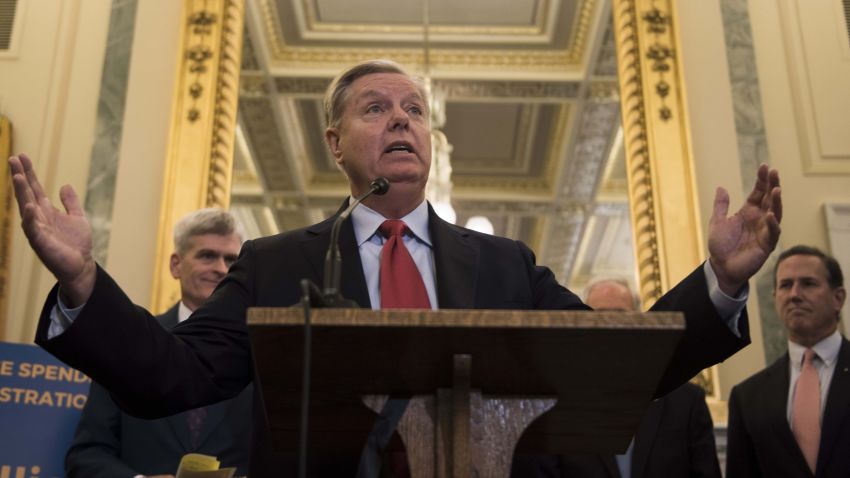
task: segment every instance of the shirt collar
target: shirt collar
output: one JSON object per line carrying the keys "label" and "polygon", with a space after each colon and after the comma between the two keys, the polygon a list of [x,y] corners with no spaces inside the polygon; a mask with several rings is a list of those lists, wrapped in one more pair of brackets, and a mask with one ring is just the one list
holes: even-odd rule
{"label": "shirt collar", "polygon": [[[351,218],[358,247],[368,240],[375,234],[379,227],[386,219],[386,218],[376,211],[361,203],[351,214]],[[406,224],[414,236],[426,244],[430,247],[432,247],[428,225],[428,212],[427,201],[423,200],[421,204],[405,216],[401,218]]]}
{"label": "shirt collar", "polygon": [[[837,358],[841,344],[841,336],[837,328],[834,333],[815,344],[812,348],[820,360],[829,367],[832,365]],[[796,343],[789,341],[788,346],[789,358],[793,367],[799,370],[802,364],[803,356],[806,347]]]}
{"label": "shirt collar", "polygon": [[178,324],[188,319],[192,312],[181,300],[178,307]]}

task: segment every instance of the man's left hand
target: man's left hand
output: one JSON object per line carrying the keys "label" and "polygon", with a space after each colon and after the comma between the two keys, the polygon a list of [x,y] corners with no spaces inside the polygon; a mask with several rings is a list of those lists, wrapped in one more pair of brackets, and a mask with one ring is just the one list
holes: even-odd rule
{"label": "man's left hand", "polygon": [[713,212],[710,222],[708,245],[711,265],[717,277],[721,290],[729,296],[736,296],[749,279],[759,270],[776,246],[779,238],[782,213],[781,195],[778,170],[769,169],[766,164],[762,164],[758,170],[756,182],[745,203],[734,215],[727,217],[729,206],[729,194],[722,186],[718,188],[715,196]]}

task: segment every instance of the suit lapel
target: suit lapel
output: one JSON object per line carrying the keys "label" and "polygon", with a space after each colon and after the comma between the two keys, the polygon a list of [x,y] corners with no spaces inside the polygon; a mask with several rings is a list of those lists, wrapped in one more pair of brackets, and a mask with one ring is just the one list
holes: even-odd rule
{"label": "suit lapel", "polygon": [[[340,230],[339,242],[342,260],[341,277],[341,292],[344,297],[356,301],[360,306],[370,308],[371,304],[352,223],[349,217],[343,224]],[[347,205],[347,200],[335,215],[324,221],[308,228],[308,237],[301,243],[301,247],[313,269],[312,279],[320,289],[324,278],[324,261],[330,238],[333,222]]]}
{"label": "suit lapel", "polygon": [[156,319],[162,327],[163,327],[167,330],[170,330],[177,325],[178,321],[178,316],[179,302],[172,307],[161,315],[156,317]]}
{"label": "suit lapel", "polygon": [[842,338],[841,345],[829,389],[822,420],[822,428],[817,469],[821,469],[829,462],[834,451],[834,446],[838,441],[838,433],[845,424],[848,406],[850,402],[850,342]]}
{"label": "suit lapel", "polygon": [[478,251],[469,244],[467,231],[447,223],[438,217],[429,204],[429,228],[432,242],[435,267],[435,276],[439,308],[468,309],[475,308],[475,295],[479,256]]}
{"label": "suit lapel", "polygon": [[657,400],[650,403],[635,437],[635,443],[632,456],[631,471],[632,478],[638,478],[643,476],[650,452],[652,449],[665,404],[665,400]]}

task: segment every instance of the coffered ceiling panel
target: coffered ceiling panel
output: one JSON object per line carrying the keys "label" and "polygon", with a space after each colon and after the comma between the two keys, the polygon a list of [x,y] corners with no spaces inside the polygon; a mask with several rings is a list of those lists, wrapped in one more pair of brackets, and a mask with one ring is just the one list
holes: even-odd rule
{"label": "coffered ceiling panel", "polygon": [[[596,25],[604,2],[594,0],[429,0],[428,42],[431,49],[429,63],[434,75],[482,70],[492,72],[513,67],[512,76],[531,77],[528,72],[581,71],[588,61]],[[378,57],[389,57],[420,71],[425,63],[425,31],[423,9],[424,2],[419,0],[398,0],[389,8],[386,2],[374,0],[255,0],[257,38],[268,53],[268,67],[285,75],[288,67],[309,68],[316,72],[334,70],[349,62]]]}
{"label": "coffered ceiling panel", "polygon": [[[421,27],[423,23],[423,0],[397,0],[392,3],[392,8],[387,8],[386,0],[365,0],[359,3],[360,8],[352,12],[349,0],[305,0],[303,4],[308,18],[315,21],[309,26],[315,29],[328,28],[326,24],[367,25],[372,29],[385,28],[389,25]],[[552,4],[544,0],[491,0],[484,2],[476,2],[476,9],[459,9],[457,0],[429,0],[431,25],[454,25],[466,28],[481,27],[534,27],[542,17],[545,7]]]}

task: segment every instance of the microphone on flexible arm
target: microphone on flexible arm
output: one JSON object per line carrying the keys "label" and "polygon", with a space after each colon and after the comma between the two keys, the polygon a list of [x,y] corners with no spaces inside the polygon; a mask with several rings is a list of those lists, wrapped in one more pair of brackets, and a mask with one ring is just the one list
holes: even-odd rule
{"label": "microphone on flexible arm", "polygon": [[336,308],[343,308],[348,307],[359,308],[358,304],[351,300],[343,298],[340,292],[341,272],[341,256],[338,240],[339,232],[343,223],[360,203],[372,194],[383,195],[390,189],[390,183],[385,177],[378,177],[371,182],[368,191],[353,199],[352,203],[338,216],[332,227],[330,242],[325,259],[324,270],[324,279],[322,296],[325,307]]}
{"label": "microphone on flexible arm", "polygon": [[378,177],[371,182],[368,191],[353,199],[352,203],[338,216],[332,227],[330,243],[325,257],[323,290],[319,291],[316,285],[308,279],[301,279],[302,297],[299,305],[304,311],[304,336],[302,356],[302,383],[299,432],[298,467],[298,478],[305,478],[307,471],[307,442],[309,415],[311,357],[312,340],[311,307],[326,308],[356,308],[360,307],[355,301],[343,298],[339,291],[341,279],[341,255],[338,242],[338,238],[342,223],[349,217],[354,209],[365,199],[372,194],[383,195],[389,190],[390,184],[386,178]]}

